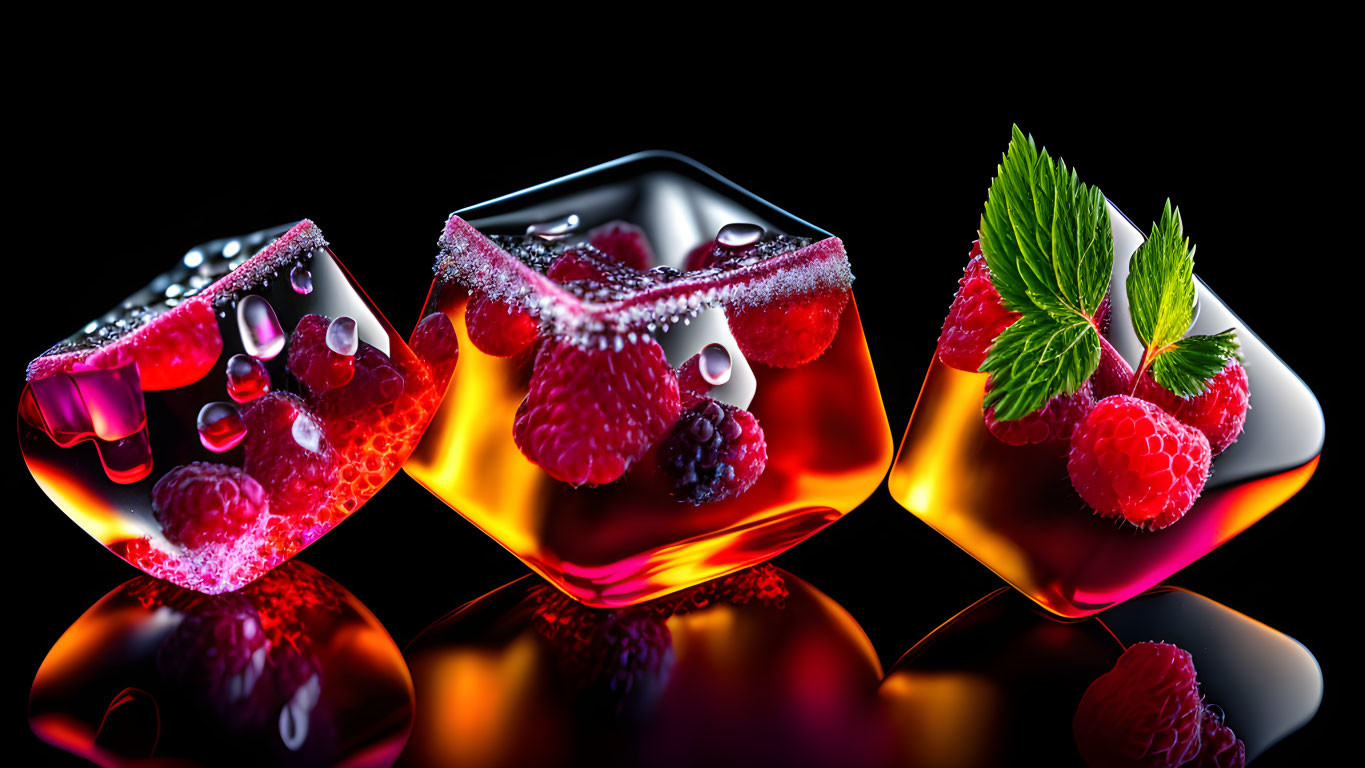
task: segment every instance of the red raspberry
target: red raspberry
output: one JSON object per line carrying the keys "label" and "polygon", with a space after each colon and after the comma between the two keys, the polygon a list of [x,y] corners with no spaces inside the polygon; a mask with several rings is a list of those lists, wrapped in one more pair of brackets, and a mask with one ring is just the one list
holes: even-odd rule
{"label": "red raspberry", "polygon": [[527,310],[504,301],[491,299],[481,292],[475,291],[470,295],[465,314],[466,327],[471,341],[481,352],[497,357],[513,357],[528,349],[539,336],[539,323]]}
{"label": "red raspberry", "polygon": [[1211,458],[1208,440],[1201,432],[1184,424],[1151,403],[1125,395],[1114,395],[1100,401],[1076,429],[1071,441],[1068,470],[1074,489],[1101,516],[1111,517],[1121,515],[1136,526],[1159,530],[1180,519],[1196,501],[1208,476]]}
{"label": "red raspberry", "polygon": [[546,343],[537,354],[527,396],[515,415],[514,438],[522,453],[556,479],[575,485],[599,485],[617,480],[678,419],[679,403],[677,379],[657,341],[645,336],[634,343],[627,343],[619,350],[580,347],[570,342]]}
{"label": "red raspberry", "polygon": [[119,359],[119,355],[127,353],[137,360],[142,390],[149,391],[173,389],[192,384],[205,376],[217,362],[224,347],[213,310],[207,300],[190,300],[161,315],[144,327],[117,342],[108,345],[91,354],[84,362],[92,368],[101,369]]}
{"label": "red raspberry", "polygon": [[969,260],[939,337],[938,356],[942,363],[958,370],[977,372],[984,361],[995,338],[1006,328],[1015,322],[1019,315],[1004,308],[1001,298],[991,281],[988,267],[978,241],[973,243]]}
{"label": "red raspberry", "polygon": [[1102,334],[1100,338],[1101,354],[1099,364],[1091,379],[1095,395],[1100,399],[1117,394],[1131,394],[1133,369]]}
{"label": "red raspberry", "polygon": [[188,549],[197,549],[212,544],[228,545],[247,534],[257,519],[269,506],[265,489],[251,476],[237,467],[203,462],[195,462],[173,468],[156,483],[152,491],[153,511],[167,539]]}
{"label": "red raspberry", "polygon": [[582,280],[600,282],[606,282],[612,273],[620,271],[620,266],[605,259],[603,254],[590,250],[581,250],[572,248],[559,255],[546,272],[547,277],[562,284]]}
{"label": "red raspberry", "polygon": [[1194,759],[1200,748],[1200,732],[1203,709],[1192,658],[1188,652],[1170,644],[1144,642],[1130,646],[1121,656],[1113,669],[1096,679],[1085,691],[1073,720],[1073,733],[1078,750],[1090,768],[1176,768]]}
{"label": "red raspberry", "polygon": [[[1006,444],[1016,446],[1045,444],[1059,446],[1068,445],[1076,427],[1096,404],[1091,385],[1087,380],[1075,393],[1058,395],[1047,401],[1041,409],[1016,420],[1008,421],[999,421],[994,418],[995,411],[993,407],[987,409],[984,415],[986,425],[991,434]],[[987,391],[991,386],[988,381]]]}
{"label": "red raspberry", "polygon": [[644,231],[637,226],[623,221],[613,221],[589,231],[589,245],[610,256],[620,264],[642,272],[650,268],[654,261],[654,255]]}
{"label": "red raspberry", "polygon": [[411,349],[427,366],[437,387],[443,391],[457,363],[459,350],[457,336],[453,323],[444,313],[434,312],[423,318],[414,330],[409,343]]}
{"label": "red raspberry", "polygon": [[328,508],[332,490],[337,482],[336,457],[320,422],[297,397],[286,393],[271,392],[253,401],[244,408],[242,414],[249,433],[244,440],[245,452],[244,469],[270,492],[272,511],[286,519],[309,519]]}
{"label": "red raspberry", "polygon": [[672,493],[680,500],[698,504],[734,498],[744,493],[756,482],[766,466],[767,452],[763,431],[756,418],[750,412],[706,398],[684,413],[662,441],[658,453],[658,466],[672,481]]}
{"label": "red raspberry", "polygon": [[716,241],[713,239],[701,244],[689,251],[684,261],[684,272],[690,272],[696,270],[702,269],[706,267],[716,249]]}
{"label": "red raspberry", "polygon": [[1098,306],[1092,319],[1094,324],[1102,336],[1107,333],[1110,325],[1112,304],[1111,297],[1112,293],[1107,293]]}
{"label": "red raspberry", "polygon": [[1208,439],[1214,455],[1220,453],[1237,440],[1243,429],[1248,409],[1249,386],[1244,367],[1232,360],[1221,372],[1208,381],[1205,392],[1190,398],[1180,398],[1159,385],[1147,371],[1139,381],[1135,395],[1158,405],[1184,423],[1199,429]]}
{"label": "red raspberry", "polygon": [[288,369],[314,396],[347,385],[354,375],[354,356],[337,353],[326,345],[326,335],[330,322],[330,318],[317,314],[308,314],[301,319],[289,339]]}
{"label": "red raspberry", "polygon": [[686,360],[677,370],[677,374],[681,408],[686,409],[690,408],[706,397],[712,386],[702,375],[700,369],[700,353]]}
{"label": "red raspberry", "polygon": [[354,356],[355,373],[352,381],[343,388],[326,392],[314,400],[316,410],[329,439],[336,441],[344,436],[348,436],[367,421],[378,417],[375,412],[382,407],[395,402],[402,396],[408,384],[406,376],[389,356],[371,345],[361,341]]}
{"label": "red raspberry", "polygon": [[1224,722],[1223,714],[1215,708],[1211,707],[1205,711],[1201,732],[1201,745],[1199,753],[1193,762],[1187,764],[1187,768],[1244,768],[1246,762],[1245,745]]}
{"label": "red raspberry", "polygon": [[828,348],[837,332],[840,319],[851,294],[845,287],[808,293],[783,296],[763,304],[743,306],[729,305],[724,308],[730,331],[747,359],[778,367],[788,368],[803,365],[819,357]]}

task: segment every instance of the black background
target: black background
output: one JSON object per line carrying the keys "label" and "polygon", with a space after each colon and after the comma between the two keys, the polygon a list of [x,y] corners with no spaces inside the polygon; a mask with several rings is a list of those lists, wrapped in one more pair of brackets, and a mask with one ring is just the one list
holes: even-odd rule
{"label": "black background", "polygon": [[[1199,275],[1316,391],[1330,426],[1322,463],[1306,489],[1264,521],[1170,579],[1299,638],[1318,657],[1327,683],[1321,712],[1312,723],[1264,756],[1258,765],[1303,765],[1325,760],[1351,701],[1344,623],[1355,611],[1345,565],[1359,504],[1339,502],[1352,480],[1337,332],[1350,298],[1351,224],[1332,176],[1355,163],[1341,127],[1298,85],[1212,79],[1166,108],[1140,83],[1102,93],[1083,109],[1052,99],[986,107],[976,88],[912,86],[911,72],[883,77],[862,95],[836,88],[777,95],[755,88],[716,92],[694,84],[639,101],[606,87],[562,105],[553,98],[562,85],[543,79],[506,90],[452,85],[416,93],[360,76],[346,89],[319,93],[283,81],[263,92],[201,83],[180,92],[97,72],[92,86],[34,100],[19,126],[26,134],[12,188],[9,270],[6,397],[17,403],[25,363],[164,269],[193,244],[305,217],[316,220],[342,260],[398,329],[411,329],[425,295],[441,225],[450,211],[644,148],[673,149],[845,239],[858,280],[855,289],[896,442],[910,415],[997,161],[1015,121],[1104,192],[1137,223],[1150,222],[1168,195],[1180,206],[1197,245]],[[300,556],[346,586],[382,620],[400,645],[448,610],[526,572],[522,564],[401,473],[357,515]],[[996,577],[893,502],[884,485],[861,509],[776,560],[847,607],[867,631],[885,665],[949,616],[999,585]],[[65,518],[28,478],[13,440],[4,441],[9,541],[6,629],[9,678],[0,692],[0,712],[15,747],[35,765],[62,762],[24,726],[27,689],[46,651],[86,607],[136,573]]]}

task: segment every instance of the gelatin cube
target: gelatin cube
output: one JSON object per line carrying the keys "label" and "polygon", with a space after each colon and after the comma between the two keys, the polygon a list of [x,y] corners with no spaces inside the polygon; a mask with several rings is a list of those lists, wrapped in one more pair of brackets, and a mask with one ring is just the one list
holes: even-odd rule
{"label": "gelatin cube", "polygon": [[146,423],[145,402],[136,363],[130,362],[116,368],[75,372],[71,374],[86,408],[95,436],[102,440],[113,441],[128,437],[143,429]]}
{"label": "gelatin cube", "polygon": [[38,409],[45,423],[47,433],[59,446],[68,447],[95,435],[89,414],[74,380],[68,373],[57,373],[49,377],[33,380],[29,385]]}
{"label": "gelatin cube", "polygon": [[95,442],[101,462],[109,479],[119,484],[133,484],[145,478],[152,472],[152,456],[148,432],[145,426],[142,430],[128,437],[112,441],[108,441],[96,438]]}

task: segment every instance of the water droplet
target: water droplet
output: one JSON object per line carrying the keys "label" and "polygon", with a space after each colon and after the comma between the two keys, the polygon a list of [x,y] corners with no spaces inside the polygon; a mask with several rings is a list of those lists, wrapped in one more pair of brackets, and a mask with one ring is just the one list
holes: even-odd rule
{"label": "water droplet", "polygon": [[348,317],[339,317],[331,322],[326,332],[325,339],[328,348],[338,354],[350,356],[355,355],[358,349],[358,338],[355,321]]}
{"label": "water droplet", "polygon": [[262,360],[272,359],[282,351],[285,345],[286,338],[273,309],[266,299],[254,294],[241,299],[237,306],[237,316],[239,331],[245,349],[252,357]]}
{"label": "water droplet", "polygon": [[534,223],[527,227],[526,234],[539,236],[543,239],[552,240],[564,237],[579,226],[580,220],[578,214],[570,214],[560,219],[551,221]]}
{"label": "water droplet", "polygon": [[732,369],[732,361],[729,352],[723,345],[713,343],[707,345],[700,354],[699,363],[699,369],[703,379],[713,386],[721,386],[730,380]]}
{"label": "water droplet", "polygon": [[313,289],[311,272],[304,265],[300,264],[292,268],[290,275],[291,286],[296,293],[304,295],[311,293]]}
{"label": "water droplet", "polygon": [[194,249],[184,254],[183,261],[186,267],[194,268],[200,266],[204,260],[204,253],[198,249]]}
{"label": "water droplet", "polygon": [[228,242],[224,247],[222,251],[223,257],[231,259],[232,258],[240,253],[242,247],[240,241],[234,239]]}
{"label": "water droplet", "polygon": [[729,248],[738,248],[752,245],[760,241],[764,234],[764,229],[757,225],[745,223],[732,223],[726,225],[719,230],[716,239],[719,245]]}
{"label": "water droplet", "polygon": [[226,369],[227,383],[227,391],[232,400],[238,403],[248,402],[270,391],[271,385],[269,373],[263,363],[245,354],[237,354],[229,359]]}
{"label": "water droplet", "polygon": [[236,407],[231,402],[209,402],[201,408],[197,418],[197,426],[201,443],[207,449],[216,453],[228,451],[237,445],[246,436],[246,428]]}
{"label": "water droplet", "polygon": [[298,413],[291,427],[291,434],[297,444],[313,453],[321,453],[323,434],[321,428],[311,417],[303,413]]}

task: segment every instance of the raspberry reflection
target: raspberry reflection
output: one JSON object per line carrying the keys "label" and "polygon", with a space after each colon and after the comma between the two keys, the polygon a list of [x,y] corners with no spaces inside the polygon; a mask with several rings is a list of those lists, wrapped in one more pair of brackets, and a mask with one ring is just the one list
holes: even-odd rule
{"label": "raspberry reflection", "polygon": [[339,584],[307,565],[291,561],[237,593],[212,597],[143,576],[128,582],[104,597],[65,632],[41,665],[30,696],[30,724],[36,734],[47,743],[104,765],[132,765],[148,758],[197,764],[308,765],[388,765],[398,757],[412,722],[411,681],[397,647],[373,615]]}

